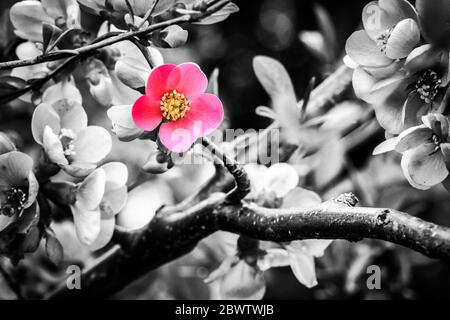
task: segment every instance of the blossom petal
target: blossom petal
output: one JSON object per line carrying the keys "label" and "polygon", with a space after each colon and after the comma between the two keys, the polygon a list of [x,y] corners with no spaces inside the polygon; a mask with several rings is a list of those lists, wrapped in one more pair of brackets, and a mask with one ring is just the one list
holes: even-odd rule
{"label": "blossom petal", "polygon": [[73,161],[91,163],[96,163],[100,161],[106,157],[111,150],[112,144],[112,140],[110,135],[108,131],[102,127],[96,126],[90,126],[78,133],[77,137],[73,141],[74,148],[75,154],[71,157],[73,157]]}
{"label": "blossom petal", "polygon": [[307,255],[301,252],[299,252],[288,246],[287,248],[289,253],[290,262],[291,268],[297,280],[308,288],[311,288],[317,285],[317,281],[316,277],[314,257],[311,255]]}
{"label": "blossom petal", "polygon": [[348,38],[345,49],[350,58],[354,61],[362,66],[380,67],[388,65],[392,63],[392,59],[388,58],[380,49],[375,42],[368,37],[367,33],[363,29],[355,32]]}
{"label": "blossom petal", "polygon": [[193,63],[184,63],[179,65],[171,72],[167,81],[167,88],[174,89],[183,94],[189,99],[193,101],[194,100],[205,92],[208,84],[208,81],[206,76],[197,64]]}
{"label": "blossom petal", "polygon": [[58,114],[52,106],[46,103],[42,103],[36,107],[33,113],[31,123],[32,134],[34,139],[37,143],[42,144],[43,142],[44,128],[48,127],[54,132],[59,133],[61,128],[60,125],[60,119]]}
{"label": "blossom petal", "polygon": [[222,299],[227,300],[234,299],[245,300],[259,300],[263,298],[266,288],[264,279],[262,273],[255,268],[248,265],[245,261],[241,260],[234,266],[230,270],[224,277],[221,282],[220,294]]}
{"label": "blossom petal", "polygon": [[111,188],[111,186],[106,186],[104,195],[101,206],[100,206],[103,219],[112,217],[119,213],[125,206],[127,201],[128,195],[127,188],[126,186],[122,186],[118,188]]}
{"label": "blossom petal", "polygon": [[164,123],[161,126],[159,132],[159,138],[163,145],[170,150],[177,153],[182,153],[188,150],[192,145],[201,135],[201,122],[192,122],[188,117],[184,117],[175,121]]}
{"label": "blossom petal", "polygon": [[416,148],[405,151],[401,161],[401,166],[404,174],[409,183],[414,187],[418,189],[425,190],[430,188],[440,183],[445,180],[449,173],[446,167],[442,153],[438,150],[436,150],[436,145],[433,143],[426,143]]}
{"label": "blossom petal", "polygon": [[421,124],[421,120],[422,116],[426,114],[430,111],[431,105],[422,100],[417,92],[411,92],[408,97],[404,104],[402,111],[402,122],[404,128],[409,128]]}
{"label": "blossom petal", "polygon": [[100,231],[96,239],[89,245],[89,249],[93,251],[95,251],[100,249],[106,246],[111,240],[114,232],[115,224],[115,218],[111,218],[109,219],[101,219],[100,224]]}
{"label": "blossom petal", "polygon": [[290,243],[291,247],[295,247],[294,243],[298,242],[301,243],[302,248],[304,252],[315,257],[319,257],[323,256],[325,251],[330,245],[333,241],[334,240],[326,239],[308,239],[306,240],[294,241]]}
{"label": "blossom petal", "polygon": [[396,137],[394,137],[386,140],[379,144],[374,150],[372,154],[374,155],[378,155],[381,154],[395,150],[395,148],[398,142],[398,138]]}
{"label": "blossom petal", "polygon": [[118,188],[123,186],[126,185],[128,178],[128,170],[126,165],[120,162],[111,162],[103,165],[100,168],[104,170],[106,175],[106,185],[112,188]]}
{"label": "blossom petal", "polygon": [[56,164],[61,165],[67,165],[68,161],[65,156],[62,144],[60,140],[56,134],[52,130],[49,126],[46,126],[44,130],[43,139],[43,146],[46,154],[51,161]]}
{"label": "blossom petal", "polygon": [[282,208],[309,208],[317,205],[323,202],[318,194],[314,192],[300,187],[296,187],[287,193],[283,199]]}
{"label": "blossom petal", "polygon": [[[85,111],[81,104],[77,101],[73,100],[58,100],[52,104],[52,108],[56,111],[59,116],[60,120],[60,127],[63,128],[72,130],[75,133],[77,133],[86,128],[87,128],[88,119]],[[60,131],[53,131],[58,133]]]}
{"label": "blossom petal", "polygon": [[39,42],[43,42],[42,35],[42,24],[47,23],[52,24],[54,21],[47,15],[43,9],[42,4],[38,1],[31,1],[27,0],[18,2],[13,5],[10,10],[10,18],[13,25],[15,29],[15,33],[20,37],[32,41]]}
{"label": "blossom petal", "polygon": [[265,166],[254,163],[249,163],[244,166],[244,171],[245,171],[250,182],[251,192],[252,195],[256,196],[260,194],[263,190],[265,185],[263,184],[263,180],[260,178],[265,176],[265,175],[269,169]]}
{"label": "blossom petal", "polygon": [[201,121],[201,135],[204,136],[209,134],[219,127],[223,119],[224,113],[223,107],[221,102],[219,98],[213,94],[205,93],[196,98],[190,105],[190,109],[187,115],[191,121]]}
{"label": "blossom petal", "polygon": [[76,86],[69,81],[61,81],[47,88],[44,92],[42,98],[42,102],[46,103],[51,104],[59,100],[65,99],[75,101],[82,105],[82,97],[80,92]]}
{"label": "blossom petal", "polygon": [[266,271],[270,269],[271,268],[288,266],[290,265],[290,261],[288,252],[286,250],[277,248],[272,248],[274,249],[268,249],[266,250],[266,254],[261,258],[257,260],[257,264],[259,269],[262,271]]}
{"label": "blossom petal", "polygon": [[104,195],[105,188],[106,176],[105,171],[101,169],[97,169],[84,179],[84,181],[80,185],[77,190],[76,201],[76,206],[87,211],[95,210],[99,206]]}
{"label": "blossom petal", "polygon": [[101,229],[101,222],[100,213],[98,209],[94,210],[88,210],[75,204],[71,208],[73,215],[76,233],[78,238],[81,243],[88,246],[94,243],[100,233]]}
{"label": "blossom petal", "polygon": [[144,130],[148,131],[152,131],[161,123],[162,119],[162,114],[160,108],[160,101],[153,98],[149,95],[144,95],[137,99],[134,104],[132,110],[132,117],[137,127]]}
{"label": "blossom petal", "polygon": [[277,197],[282,198],[298,185],[299,181],[299,177],[294,167],[286,163],[276,163],[269,168],[264,176],[260,178],[264,187],[266,191],[275,193]]}
{"label": "blossom petal", "polygon": [[362,68],[359,67],[354,70],[353,75],[352,82],[355,93],[357,97],[365,101],[370,103],[370,94],[373,88],[377,81],[377,79],[371,75]]}
{"label": "blossom petal", "polygon": [[420,31],[418,26],[416,22],[412,19],[405,19],[398,23],[392,32],[387,42],[385,52],[388,57],[392,59],[401,59],[407,57],[415,47],[419,44],[420,40]]}
{"label": "blossom petal", "polygon": [[396,151],[402,153],[408,150],[413,149],[425,143],[431,142],[431,139],[433,134],[432,130],[424,125],[412,127],[404,131],[399,135],[397,140],[397,144],[395,148]]}
{"label": "blossom petal", "polygon": [[153,100],[158,100],[158,102],[165,93],[170,90],[172,90],[175,88],[169,88],[167,83],[169,77],[171,73],[176,67],[175,65],[171,64],[164,64],[153,69],[151,72],[146,84],[146,95],[147,95],[153,98]]}
{"label": "blossom petal", "polygon": [[29,175],[32,171],[33,166],[33,162],[32,158],[25,154],[21,152],[16,151],[12,151],[7,153],[0,155],[0,186],[14,186],[19,187],[28,185],[28,179]]}
{"label": "blossom petal", "polygon": [[113,106],[107,110],[107,114],[112,123],[112,130],[117,136],[121,141],[131,141],[139,137],[144,131],[141,129],[136,127],[136,125],[132,117],[132,105],[121,105],[117,106]]}

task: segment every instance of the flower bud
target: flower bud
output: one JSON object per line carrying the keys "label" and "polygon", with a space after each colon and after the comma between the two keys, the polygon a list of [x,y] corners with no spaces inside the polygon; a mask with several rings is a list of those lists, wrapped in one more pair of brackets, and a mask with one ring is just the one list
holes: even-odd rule
{"label": "flower bud", "polygon": [[115,71],[117,76],[123,83],[131,88],[136,89],[144,87],[150,72],[150,68],[139,60],[132,57],[123,57],[117,61],[115,67]]}
{"label": "flower bud", "polygon": [[89,87],[90,92],[95,99],[98,103],[105,107],[109,107],[112,103],[113,96],[111,91],[112,83],[110,77],[105,75],[99,74],[99,77],[94,80],[98,80],[93,82],[89,81],[90,89]]}
{"label": "flower bud", "polygon": [[156,174],[160,174],[165,172],[169,170],[172,166],[171,162],[170,157],[169,157],[163,153],[157,150],[151,153],[147,161],[143,166],[143,170],[149,173]]}

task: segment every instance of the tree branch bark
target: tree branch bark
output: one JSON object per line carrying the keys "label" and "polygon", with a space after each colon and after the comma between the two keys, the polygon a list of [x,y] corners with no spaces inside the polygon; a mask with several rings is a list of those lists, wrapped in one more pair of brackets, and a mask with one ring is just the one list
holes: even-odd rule
{"label": "tree branch bark", "polygon": [[217,193],[189,210],[167,214],[159,213],[147,227],[135,233],[127,241],[128,246],[116,247],[94,266],[82,273],[82,290],[68,290],[65,283],[49,296],[48,299],[72,299],[76,298],[91,299],[107,298],[150,271],[191,251],[200,240],[219,230],[228,231],[261,240],[284,242],[305,239],[345,239],[351,241],[358,241],[364,238],[370,238],[384,240],[410,248],[430,257],[450,261],[450,228],[439,226],[393,209],[377,208],[353,207],[357,201],[353,194],[345,194],[333,200],[327,201],[316,207],[305,209],[271,209],[260,207],[254,204],[230,204],[223,193]]}

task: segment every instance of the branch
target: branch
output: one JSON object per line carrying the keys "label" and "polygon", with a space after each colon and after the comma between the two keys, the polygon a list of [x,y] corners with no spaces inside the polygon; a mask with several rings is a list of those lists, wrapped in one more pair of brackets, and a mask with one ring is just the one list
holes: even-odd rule
{"label": "branch", "polygon": [[2,70],[32,65],[47,62],[58,60],[72,56],[83,55],[88,55],[93,53],[97,50],[121,41],[130,40],[134,38],[144,36],[154,31],[162,29],[172,25],[188,22],[195,22],[203,18],[211,15],[223,8],[227,4],[231,1],[227,0],[222,0],[220,1],[213,1],[212,5],[210,4],[209,8],[200,14],[185,14],[169,20],[154,24],[146,28],[141,30],[125,32],[99,41],[94,40],[93,43],[83,47],[71,50],[59,50],[48,53],[29,59],[9,61],[0,63],[0,71]]}
{"label": "branch", "polygon": [[353,194],[345,194],[333,200],[327,201],[316,207],[305,209],[271,209],[260,207],[254,204],[229,204],[224,194],[216,194],[191,209],[170,214],[158,214],[147,227],[137,232],[127,249],[115,248],[92,268],[82,273],[82,290],[68,290],[65,284],[46,298],[53,299],[94,298],[107,298],[150,271],[191,251],[201,239],[219,230],[232,232],[260,240],[283,242],[306,239],[345,239],[353,241],[369,238],[384,240],[410,248],[431,257],[450,261],[450,229],[433,224],[392,209],[353,207],[357,200]]}
{"label": "branch", "polygon": [[245,197],[250,191],[250,182],[246,173],[241,165],[235,160],[230,158],[225,154],[211,141],[207,137],[203,137],[202,143],[218,160],[222,162],[224,166],[230,173],[233,177],[236,183],[236,187],[231,191],[227,197],[228,200],[233,203],[237,203]]}

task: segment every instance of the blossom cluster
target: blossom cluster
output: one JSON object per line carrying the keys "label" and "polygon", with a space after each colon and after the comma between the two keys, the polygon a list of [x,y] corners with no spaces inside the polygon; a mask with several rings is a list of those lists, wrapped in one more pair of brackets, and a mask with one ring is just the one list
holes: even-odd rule
{"label": "blossom cluster", "polygon": [[447,145],[449,132],[448,128],[449,66],[449,50],[450,46],[448,24],[450,20],[450,8],[447,1],[429,1],[417,0],[414,8],[407,0],[380,0],[366,5],[362,15],[363,29],[355,32],[348,39],[346,45],[347,56],[344,60],[348,66],[354,68],[353,79],[353,86],[357,96],[373,106],[379,123],[386,131],[387,140],[374,150],[376,154],[394,150],[402,154],[402,168],[405,176],[412,186],[419,189],[426,189],[441,183],[447,184],[449,155]]}

